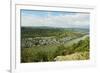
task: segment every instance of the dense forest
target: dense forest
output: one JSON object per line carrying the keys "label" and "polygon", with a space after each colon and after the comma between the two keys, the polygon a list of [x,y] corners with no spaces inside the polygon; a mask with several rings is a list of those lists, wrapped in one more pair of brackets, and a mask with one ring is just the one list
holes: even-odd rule
{"label": "dense forest", "polygon": [[89,59],[89,31],[88,29],[80,28],[62,28],[46,27],[21,27],[21,61],[22,63],[31,62],[43,62],[54,61],[58,61],[75,60],[85,60]]}

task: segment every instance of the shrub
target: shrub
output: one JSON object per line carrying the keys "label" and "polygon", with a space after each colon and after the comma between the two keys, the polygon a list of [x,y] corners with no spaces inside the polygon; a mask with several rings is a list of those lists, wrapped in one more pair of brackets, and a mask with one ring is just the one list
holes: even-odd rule
{"label": "shrub", "polygon": [[31,62],[33,58],[33,51],[30,49],[25,48],[27,49],[22,49],[21,52],[21,62]]}
{"label": "shrub", "polygon": [[35,62],[48,61],[47,54],[46,52],[40,50],[36,50],[27,48],[23,49],[21,51],[21,62]]}

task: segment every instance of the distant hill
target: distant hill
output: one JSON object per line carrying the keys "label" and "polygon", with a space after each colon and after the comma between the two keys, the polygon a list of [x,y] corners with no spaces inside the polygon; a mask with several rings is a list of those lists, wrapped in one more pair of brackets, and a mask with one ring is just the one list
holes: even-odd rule
{"label": "distant hill", "polygon": [[81,28],[64,28],[50,27],[46,27],[43,26],[39,27],[21,27],[21,37],[28,37],[26,38],[31,37],[43,37],[56,36],[56,37],[59,36],[71,36],[71,37],[75,35],[80,36],[78,35],[88,34],[89,33],[89,29],[83,28],[85,29]]}
{"label": "distant hill", "polygon": [[66,28],[54,27],[41,26],[37,26],[39,27],[21,27],[22,30],[25,31],[38,30],[52,30],[65,31],[63,30],[69,31],[82,32],[89,32],[89,28]]}

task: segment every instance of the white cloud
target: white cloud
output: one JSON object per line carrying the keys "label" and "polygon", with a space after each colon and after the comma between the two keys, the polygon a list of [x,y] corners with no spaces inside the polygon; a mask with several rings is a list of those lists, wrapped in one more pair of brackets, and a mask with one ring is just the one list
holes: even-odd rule
{"label": "white cloud", "polygon": [[89,26],[89,14],[83,13],[76,13],[75,15],[71,14],[73,15],[67,15],[69,14],[65,15],[53,16],[48,13],[48,17],[41,17],[27,16],[22,16],[21,19],[22,20],[21,23],[22,26],[45,26],[60,27],[82,27]]}

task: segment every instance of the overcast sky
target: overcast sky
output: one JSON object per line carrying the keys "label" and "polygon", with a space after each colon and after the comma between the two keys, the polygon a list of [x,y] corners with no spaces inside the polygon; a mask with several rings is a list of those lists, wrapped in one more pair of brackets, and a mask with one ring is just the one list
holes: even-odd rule
{"label": "overcast sky", "polygon": [[90,16],[89,13],[85,13],[73,12],[64,12],[50,11],[42,11],[28,10],[23,10],[22,8],[21,13],[21,26],[34,26],[32,27],[37,26],[46,26],[55,27],[59,27],[74,28],[88,28],[89,26],[89,20]]}

